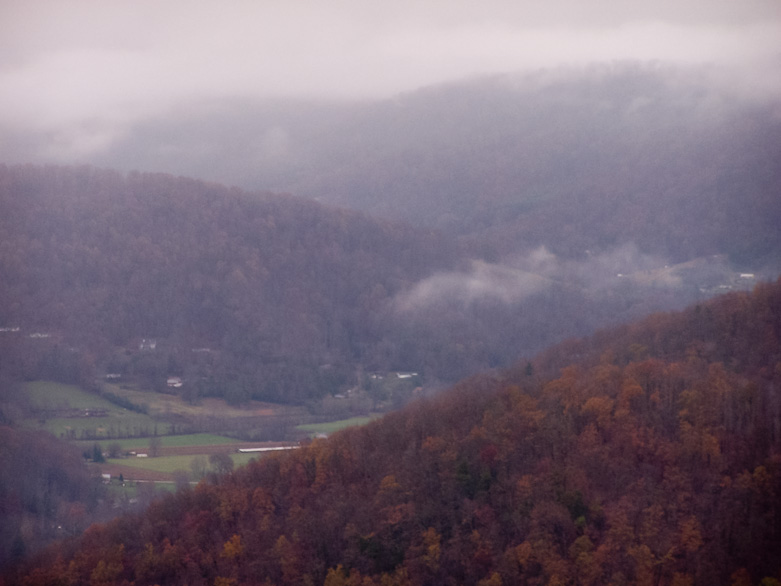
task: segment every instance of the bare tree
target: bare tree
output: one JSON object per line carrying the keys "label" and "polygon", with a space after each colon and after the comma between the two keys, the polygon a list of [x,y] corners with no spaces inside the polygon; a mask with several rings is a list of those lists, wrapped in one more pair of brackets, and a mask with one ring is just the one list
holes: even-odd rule
{"label": "bare tree", "polygon": [[231,472],[234,467],[234,463],[229,454],[223,452],[221,453],[215,453],[209,456],[209,462],[214,472],[218,474],[226,474]]}
{"label": "bare tree", "polygon": [[159,454],[161,446],[161,439],[155,435],[154,437],[150,438],[149,447],[149,457],[157,457]]}

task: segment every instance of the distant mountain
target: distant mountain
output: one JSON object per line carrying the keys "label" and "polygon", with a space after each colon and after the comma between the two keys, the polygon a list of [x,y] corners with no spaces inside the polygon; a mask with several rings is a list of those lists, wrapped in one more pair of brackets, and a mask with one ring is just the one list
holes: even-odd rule
{"label": "distant mountain", "polygon": [[106,526],[90,528],[77,544],[65,544],[28,563],[24,584],[124,583],[129,584],[477,584],[774,584],[781,575],[781,500],[781,283],[759,285],[752,293],[734,293],[676,314],[657,314],[641,322],[559,347],[500,376],[472,378],[432,401],[420,401],[363,428],[348,430],[281,457],[268,457],[221,479],[170,495],[140,516],[122,518]]}
{"label": "distant mountain", "polygon": [[[382,310],[393,296],[435,271],[456,269],[460,256],[458,248],[439,235],[372,219],[355,212],[332,209],[305,199],[267,194],[248,194],[216,185],[163,175],[134,174],[127,175],[88,168],[0,167],[0,273],[0,324],[7,328],[0,339],[7,357],[1,365],[20,376],[86,380],[96,360],[111,372],[131,369],[155,386],[164,385],[166,375],[188,373],[204,387],[200,392],[230,394],[237,403],[251,396],[294,402],[325,394],[352,380],[358,364],[379,369],[400,368],[381,356]],[[143,339],[158,341],[154,352],[138,353]]]}
{"label": "distant mountain", "polygon": [[462,236],[495,259],[541,247],[571,259],[632,243],[643,252],[679,262],[710,254],[727,254],[732,260],[758,268],[769,261],[778,262],[781,249],[781,209],[779,157],[781,153],[781,121],[778,102],[753,98],[749,88],[730,87],[714,70],[627,63],[582,69],[543,71],[535,74],[495,76],[428,88],[385,101],[356,103],[246,102],[191,104],[129,129],[127,137],[105,152],[97,161],[113,167],[155,169],[214,179],[248,188],[281,190]]}
{"label": "distant mountain", "polygon": [[674,265],[627,245],[571,261],[544,248],[498,262],[450,233],[379,220],[298,197],[250,192],[163,174],[120,173],[87,167],[1,166],[0,175],[0,329],[0,370],[15,378],[46,378],[92,386],[96,373],[121,373],[135,377],[146,387],[165,391],[167,376],[184,377],[188,382],[180,391],[193,400],[213,394],[238,404],[250,398],[299,403],[356,388],[373,392],[373,403],[403,403],[372,387],[368,372],[416,371],[427,388],[433,388],[490,368],[501,368],[567,337],[591,333],[598,327],[635,318],[655,310],[677,308],[725,289],[750,287],[760,275],[741,278],[722,255]]}

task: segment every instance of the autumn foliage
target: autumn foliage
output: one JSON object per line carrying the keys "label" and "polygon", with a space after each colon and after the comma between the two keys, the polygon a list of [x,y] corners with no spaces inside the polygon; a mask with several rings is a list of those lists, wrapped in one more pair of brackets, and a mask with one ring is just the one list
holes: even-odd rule
{"label": "autumn foliage", "polygon": [[752,294],[733,294],[678,314],[657,315],[635,325],[554,349],[534,363],[498,376],[469,379],[434,400],[417,402],[364,428],[349,430],[284,456],[263,459],[211,483],[206,482],[155,503],[146,513],[91,528],[78,542],[59,545],[36,560],[15,580],[23,584],[317,584],[336,585],[513,584],[771,584],[781,578],[781,337],[781,281],[758,286]]}

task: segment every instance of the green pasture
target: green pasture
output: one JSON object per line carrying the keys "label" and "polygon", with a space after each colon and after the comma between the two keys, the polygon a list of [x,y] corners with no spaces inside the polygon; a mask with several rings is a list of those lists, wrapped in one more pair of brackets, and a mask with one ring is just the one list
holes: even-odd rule
{"label": "green pasture", "polygon": [[198,406],[191,405],[183,401],[180,396],[169,394],[161,393],[150,390],[141,389],[123,384],[111,384],[105,383],[104,387],[106,391],[123,398],[136,405],[144,406],[148,412],[154,415],[158,415],[175,414],[187,416],[201,415],[203,410]]}
{"label": "green pasture", "polygon": [[95,438],[87,441],[91,444],[95,441],[111,441],[118,436],[125,435],[145,435],[151,433],[157,424],[158,433],[168,433],[170,426],[164,423],[158,423],[144,415],[126,411],[122,413],[111,414],[105,417],[63,418],[58,418],[31,420],[25,422],[27,427],[47,431],[58,437],[66,439],[77,439],[91,437]]}
{"label": "green pasture", "polygon": [[[175,456],[168,456],[139,458],[135,457],[111,459],[106,460],[107,463],[171,474],[178,470],[190,472],[192,463],[195,458],[204,458],[208,466],[208,455],[177,455]],[[250,460],[258,458],[260,454],[255,453],[231,453],[230,456],[234,463],[235,467],[246,465]]]}
{"label": "green pasture", "polygon": [[359,417],[354,417],[342,420],[330,422],[320,423],[304,424],[296,426],[296,429],[308,432],[312,434],[324,433],[328,434],[336,432],[349,427],[364,425],[370,422],[374,418],[366,416]]}
{"label": "green pasture", "polygon": [[31,405],[35,408],[48,410],[63,409],[102,409],[111,410],[117,408],[112,403],[94,394],[86,392],[78,386],[48,381],[33,381],[25,384],[24,388]]}
{"label": "green pasture", "polygon": [[[25,427],[47,431],[58,437],[69,439],[81,439],[90,436],[101,440],[124,435],[144,435],[153,433],[156,427],[158,433],[167,434],[171,427],[167,424],[157,422],[149,416],[124,409],[99,396],[85,391],[77,386],[47,381],[35,381],[26,384],[24,388],[31,406],[38,411],[37,417],[24,420]],[[57,412],[66,410],[98,410],[105,411],[105,415],[95,417],[87,416],[63,417]]]}
{"label": "green pasture", "polygon": [[[160,447],[182,447],[216,445],[229,445],[239,441],[225,436],[207,433],[196,433],[194,434],[156,436],[160,443]],[[143,449],[148,448],[150,443],[151,437],[145,437],[141,438],[122,438],[116,439],[102,438],[99,440],[102,448],[106,449],[110,443],[118,443],[124,451]],[[96,440],[81,440],[73,443],[83,448],[91,448]]]}
{"label": "green pasture", "polygon": [[103,387],[107,391],[136,405],[144,406],[150,415],[156,416],[179,415],[186,418],[205,416],[215,416],[224,418],[245,417],[258,410],[266,410],[271,409],[280,414],[299,413],[301,409],[287,405],[273,404],[252,401],[240,406],[233,406],[220,399],[210,398],[203,398],[196,404],[190,404],[177,395],[157,392],[139,388],[134,385],[126,384],[104,383]]}
{"label": "green pasture", "polygon": [[[139,485],[137,481],[126,480],[124,483],[120,484],[117,478],[106,486],[108,493],[115,498],[124,498],[129,499],[138,498],[140,494]],[[178,489],[175,481],[154,481],[152,484],[156,492],[174,492]],[[147,486],[148,483],[141,483]]]}

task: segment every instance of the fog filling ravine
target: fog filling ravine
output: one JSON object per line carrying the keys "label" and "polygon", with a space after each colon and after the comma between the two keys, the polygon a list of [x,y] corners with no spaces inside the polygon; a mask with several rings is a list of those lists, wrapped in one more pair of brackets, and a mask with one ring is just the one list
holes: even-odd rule
{"label": "fog filling ravine", "polygon": [[781,8],[775,0],[686,0],[640,5],[615,1],[518,3],[503,0],[372,3],[170,2],[5,0],[0,15],[0,585],[421,585],[601,584],[774,586],[781,583],[781,65]]}

